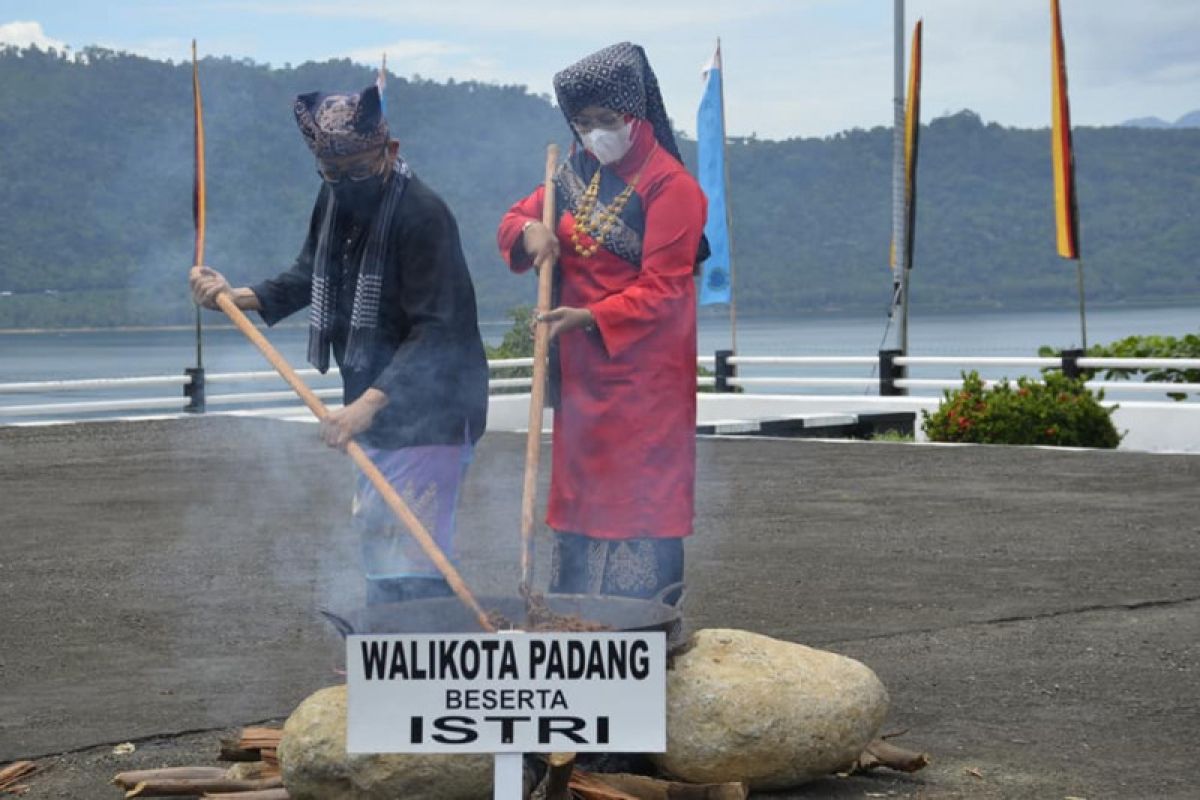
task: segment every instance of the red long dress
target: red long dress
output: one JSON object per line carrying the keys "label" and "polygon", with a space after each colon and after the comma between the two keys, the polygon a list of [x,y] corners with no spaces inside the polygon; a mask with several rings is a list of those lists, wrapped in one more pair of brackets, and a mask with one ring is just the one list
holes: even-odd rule
{"label": "red long dress", "polygon": [[[706,213],[706,200],[696,181],[655,139],[650,125],[637,124],[630,151],[612,167],[627,184],[642,169],[635,188],[645,212],[641,267],[600,248],[589,259],[578,255],[571,240],[574,218],[568,209],[561,209],[556,232],[560,243],[560,305],[591,309],[599,333],[574,330],[560,336],[561,404],[554,416],[552,477],[546,522],[552,529],[604,539],[687,537],[692,531],[694,506],[696,394],[696,294],[693,271]],[[524,272],[532,266],[519,242],[524,223],[542,218],[543,187],[507,211],[497,233],[500,249],[513,272]],[[593,239],[583,234],[579,244],[589,246]]]}

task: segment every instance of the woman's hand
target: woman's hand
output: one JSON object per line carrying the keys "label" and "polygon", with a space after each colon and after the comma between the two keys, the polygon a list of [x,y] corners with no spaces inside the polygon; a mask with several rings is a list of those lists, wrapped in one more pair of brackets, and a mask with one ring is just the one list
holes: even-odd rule
{"label": "woman's hand", "polygon": [[207,309],[217,310],[216,298],[222,293],[231,291],[230,285],[225,277],[219,272],[207,266],[196,265],[191,268],[189,275],[189,283],[194,302]]}
{"label": "woman's hand", "polygon": [[589,329],[595,326],[595,319],[590,309],[561,306],[547,312],[535,314],[535,322],[549,325],[548,336],[550,340],[563,333],[579,329]]}
{"label": "woman's hand", "polygon": [[522,233],[522,244],[527,254],[532,258],[534,270],[539,272],[543,266],[551,265],[558,259],[560,252],[560,246],[556,235],[545,225],[539,221],[532,221],[525,226]]}
{"label": "woman's hand", "polygon": [[343,450],[352,439],[370,427],[376,414],[387,404],[387,395],[378,389],[370,388],[348,406],[329,412],[321,422],[321,437],[325,444],[331,447]]}

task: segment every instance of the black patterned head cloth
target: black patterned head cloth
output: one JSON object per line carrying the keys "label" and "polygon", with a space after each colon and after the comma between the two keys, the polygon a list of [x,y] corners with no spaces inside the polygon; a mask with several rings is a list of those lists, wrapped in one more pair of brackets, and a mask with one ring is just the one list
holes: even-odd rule
{"label": "black patterned head cloth", "polygon": [[308,93],[297,96],[294,106],[295,118],[307,145],[317,158],[325,158],[352,155],[382,146],[390,139],[378,85],[372,85],[359,93],[339,94]]}
{"label": "black patterned head cloth", "polygon": [[656,138],[662,147],[678,160],[682,162],[662,98],[658,82],[642,47],[627,41],[604,48],[554,75],[554,85],[558,103],[569,124],[572,117],[588,106],[598,106],[648,121],[653,127]]}

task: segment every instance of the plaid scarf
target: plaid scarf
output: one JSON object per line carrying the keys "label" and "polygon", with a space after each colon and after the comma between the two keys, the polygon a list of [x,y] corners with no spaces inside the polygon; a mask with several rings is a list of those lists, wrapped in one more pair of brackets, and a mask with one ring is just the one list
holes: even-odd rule
{"label": "plaid scarf", "polygon": [[[379,308],[385,268],[392,260],[389,231],[396,208],[412,173],[405,161],[399,157],[393,167],[393,174],[385,185],[379,207],[372,221],[358,269],[348,338],[343,367],[353,370],[365,369],[370,364],[379,317]],[[336,298],[333,287],[338,265],[333,263],[330,254],[337,203],[333,192],[328,191],[314,258],[309,327],[308,361],[322,373],[328,371],[334,322]]]}

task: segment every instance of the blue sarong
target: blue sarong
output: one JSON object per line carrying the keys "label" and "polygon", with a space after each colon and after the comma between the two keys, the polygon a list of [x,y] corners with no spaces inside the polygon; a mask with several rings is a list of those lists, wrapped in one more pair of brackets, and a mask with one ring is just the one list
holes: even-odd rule
{"label": "blue sarong", "polygon": [[[450,560],[457,564],[458,555],[455,549],[455,512],[461,485],[472,457],[473,446],[467,441],[460,445],[429,445],[390,450],[363,447],[366,452]],[[440,577],[440,573],[368,479],[360,471],[357,475],[352,512],[352,525],[360,537],[364,573],[368,579],[411,577]]]}

